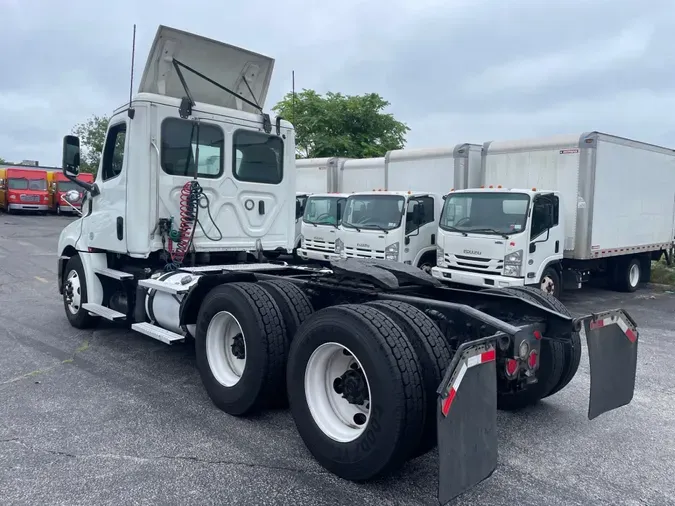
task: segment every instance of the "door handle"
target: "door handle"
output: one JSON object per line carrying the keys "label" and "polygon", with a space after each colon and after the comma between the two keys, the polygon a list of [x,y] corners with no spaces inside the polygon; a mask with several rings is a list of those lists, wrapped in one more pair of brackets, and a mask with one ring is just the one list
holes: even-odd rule
{"label": "door handle", "polygon": [[261,215],[265,214],[265,206],[264,201],[260,200],[258,204],[258,210]]}
{"label": "door handle", "polygon": [[117,220],[116,227],[118,241],[123,239],[123,218],[121,217],[117,217]]}
{"label": "door handle", "polygon": [[555,253],[558,253],[559,251],[559,240],[555,242]]}

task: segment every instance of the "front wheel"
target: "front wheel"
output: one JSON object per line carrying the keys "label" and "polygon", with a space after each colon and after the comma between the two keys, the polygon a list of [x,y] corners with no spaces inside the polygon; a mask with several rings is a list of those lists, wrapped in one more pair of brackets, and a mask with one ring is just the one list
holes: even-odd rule
{"label": "front wheel", "polygon": [[561,280],[557,270],[552,267],[546,267],[543,272],[540,281],[540,290],[546,294],[554,297],[559,298],[561,293]]}
{"label": "front wheel", "polygon": [[98,322],[99,318],[93,316],[81,306],[87,302],[87,288],[86,279],[82,262],[79,256],[75,255],[68,260],[65,270],[66,274],[63,281],[63,299],[66,315],[71,325],[76,328],[81,329],[91,328]]}

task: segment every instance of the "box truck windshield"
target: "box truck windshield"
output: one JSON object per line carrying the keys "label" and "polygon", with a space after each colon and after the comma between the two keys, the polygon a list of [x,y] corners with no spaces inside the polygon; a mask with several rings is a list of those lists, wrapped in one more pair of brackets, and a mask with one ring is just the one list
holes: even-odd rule
{"label": "box truck windshield", "polygon": [[307,201],[303,218],[304,223],[316,225],[329,225],[337,227],[341,219],[345,201],[344,197],[315,196],[310,196]]}
{"label": "box truck windshield", "polygon": [[529,203],[529,195],[519,193],[507,193],[477,192],[475,193],[460,193],[448,195],[445,201],[439,225],[442,230],[466,233],[474,233],[501,235],[505,235],[522,232],[526,226]]}
{"label": "box truck windshield", "polygon": [[37,179],[15,178],[10,178],[8,181],[8,189],[13,190],[28,190],[43,191],[47,189],[47,183],[46,179]]}
{"label": "box truck windshield", "polygon": [[366,195],[362,196],[354,195],[347,200],[342,226],[358,229],[378,229],[386,231],[400,227],[405,203],[405,197],[398,195]]}

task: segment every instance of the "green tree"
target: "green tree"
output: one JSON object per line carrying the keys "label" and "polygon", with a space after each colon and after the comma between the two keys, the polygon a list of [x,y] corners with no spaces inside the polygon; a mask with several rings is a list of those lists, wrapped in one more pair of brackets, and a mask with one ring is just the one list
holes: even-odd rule
{"label": "green tree", "polygon": [[99,164],[105,141],[105,137],[109,121],[109,117],[93,115],[86,122],[77,124],[73,129],[72,133],[80,138],[81,146],[81,162],[80,171],[87,172],[96,174]]}
{"label": "green tree", "polygon": [[0,157],[0,164],[11,164],[11,162],[8,162],[10,161],[3,159],[5,158]]}
{"label": "green tree", "polygon": [[328,92],[324,97],[313,90],[304,89],[293,97],[293,93],[288,93],[272,110],[293,124],[296,132],[296,158],[308,158],[337,156],[355,158],[366,158],[384,156],[387,151],[404,148],[405,136],[409,130],[408,126],[382,111],[391,104],[375,93],[351,96]]}

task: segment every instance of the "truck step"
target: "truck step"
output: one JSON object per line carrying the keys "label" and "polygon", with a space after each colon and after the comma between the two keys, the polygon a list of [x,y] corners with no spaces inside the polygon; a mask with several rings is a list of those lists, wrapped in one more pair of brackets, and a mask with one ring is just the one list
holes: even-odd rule
{"label": "truck step", "polygon": [[143,287],[171,294],[177,294],[184,293],[188,291],[190,287],[185,285],[179,285],[165,282],[154,279],[142,279],[144,280],[139,280],[138,284]]}
{"label": "truck step", "polygon": [[98,304],[92,303],[82,303],[82,308],[86,310],[90,313],[94,315],[100,316],[111,321],[123,320],[126,319],[126,315],[122,313]]}
{"label": "truck step", "polygon": [[170,345],[175,342],[180,342],[184,341],[184,336],[151,324],[147,322],[143,322],[139,323],[135,323],[131,325],[132,329],[138,332]]}
{"label": "truck step", "polygon": [[128,279],[132,279],[133,275],[126,272],[108,268],[95,268],[94,271],[96,273],[110,278],[119,280]]}

